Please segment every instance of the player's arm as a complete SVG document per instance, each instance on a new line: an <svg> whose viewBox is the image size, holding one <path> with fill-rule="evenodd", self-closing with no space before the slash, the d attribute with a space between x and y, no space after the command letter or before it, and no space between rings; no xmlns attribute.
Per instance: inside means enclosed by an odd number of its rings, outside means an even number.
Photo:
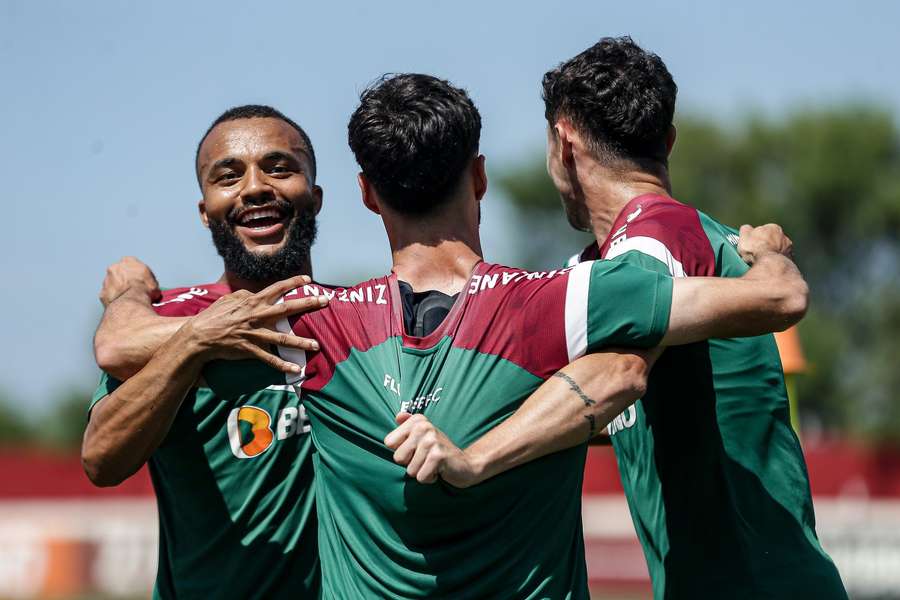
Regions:
<svg viewBox="0 0 900 600"><path fill-rule="evenodd" d="M795 266L784 254L790 254L790 242L777 226L743 227L739 249L752 268L740 279L708 278L676 279L672 288L654 286L650 272L623 267L598 275L587 285L588 295L603 299L603 291L619 301L606 301L591 308L595 314L587 315L583 341L587 352L611 339L635 345L662 343L691 343L708 337L747 336L783 329L800 320L806 309L807 287ZM464 450L460 449L423 416L398 415L399 427L384 439L387 446L396 450L394 459L421 482L432 482L439 476L460 487L470 486L515 466L583 442L612 420L622 409L642 395L649 369L662 350L658 349L645 356L644 366L632 361L629 369L624 353L615 358L606 353L584 356L544 383L510 418ZM645 310L635 309L643 297L653 299ZM572 399L580 399L582 411L573 410ZM617 378L612 374L617 370L632 375ZM733 322L746 318L746 323Z"/></svg>
<svg viewBox="0 0 900 600"><path fill-rule="evenodd" d="M160 298L160 290L156 279L152 272L145 264L133 257L126 257L108 268L99 296L105 311L94 337L94 353L97 364L105 372L121 380L127 379L139 371L165 342L175 334L189 317L178 317L162 318L154 312L151 302Z"/></svg>
<svg viewBox="0 0 900 600"><path fill-rule="evenodd" d="M460 449L422 414L400 413L397 418L398 427L385 438L385 445L394 451L394 462L407 467L407 474L422 483L432 483L439 477L455 487L469 487L515 467L543 456L584 443L597 435L607 424L644 394L650 369L661 353L661 348L647 351L609 350L583 357L558 371L525 401L513 415L464 450Z"/></svg>
<svg viewBox="0 0 900 600"><path fill-rule="evenodd" d="M784 330L798 322L804 316L808 306L808 287L800 272L790 258L791 243L779 226L771 224L755 228L745 225L741 228L738 249L745 261L753 266L740 278L689 277L674 279L668 330L662 341L662 345L677 345L713 338L747 337Z"/></svg>
<svg viewBox="0 0 900 600"><path fill-rule="evenodd" d="M274 345L291 348L307 349L306 340L271 330L264 325L328 304L326 296L312 297L275 304L285 293L301 284L302 279L298 277L274 284L257 294L241 291L222 297L207 309L185 322L172 337L164 342L143 368L96 403L91 411L82 446L82 463L89 478L98 486L117 485L140 468L164 439L184 398L199 377L204 364L211 360L253 358L285 373L297 374L302 368L262 349Z"/></svg>

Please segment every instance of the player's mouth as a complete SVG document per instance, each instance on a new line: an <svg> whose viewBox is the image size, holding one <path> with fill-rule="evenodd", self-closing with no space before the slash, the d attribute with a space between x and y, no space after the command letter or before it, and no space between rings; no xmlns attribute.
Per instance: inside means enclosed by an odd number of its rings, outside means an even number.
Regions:
<svg viewBox="0 0 900 600"><path fill-rule="evenodd" d="M270 238L281 238L290 220L293 216L293 211L282 206L276 205L268 205L259 207L249 208L242 211L232 221L235 228L245 237L259 243L273 242L278 241Z"/></svg>

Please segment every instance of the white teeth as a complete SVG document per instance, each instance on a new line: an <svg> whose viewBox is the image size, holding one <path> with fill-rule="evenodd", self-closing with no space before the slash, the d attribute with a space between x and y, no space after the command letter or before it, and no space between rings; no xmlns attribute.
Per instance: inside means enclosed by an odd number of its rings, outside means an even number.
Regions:
<svg viewBox="0 0 900 600"><path fill-rule="evenodd" d="M268 218L280 218L280 213L274 209L262 209L243 215L240 221L243 225L257 219Z"/></svg>

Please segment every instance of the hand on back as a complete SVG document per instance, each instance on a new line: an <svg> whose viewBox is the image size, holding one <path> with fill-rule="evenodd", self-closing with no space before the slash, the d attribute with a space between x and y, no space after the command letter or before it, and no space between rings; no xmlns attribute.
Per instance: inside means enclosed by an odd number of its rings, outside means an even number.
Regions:
<svg viewBox="0 0 900 600"><path fill-rule="evenodd" d="M326 296L313 296L278 302L287 292L311 282L309 276L297 276L273 284L255 294L245 290L239 290L221 297L208 308L194 316L185 326L193 340L199 343L208 359L237 359L256 358L283 372L296 374L301 370L299 366L283 359L266 349L274 345L291 349L316 351L320 348L316 341L275 330L275 323L290 316L319 309L328 304Z"/></svg>
<svg viewBox="0 0 900 600"><path fill-rule="evenodd" d="M147 265L134 257L127 256L108 267L106 273L99 296L100 300L104 307L108 306L112 301L129 291L145 294L152 301L157 301L162 295L157 281L153 273Z"/></svg>
<svg viewBox="0 0 900 600"><path fill-rule="evenodd" d="M744 224L740 229L740 235L737 249L744 261L752 265L764 254L771 253L780 254L792 259L792 242L779 225L771 223L756 227Z"/></svg>

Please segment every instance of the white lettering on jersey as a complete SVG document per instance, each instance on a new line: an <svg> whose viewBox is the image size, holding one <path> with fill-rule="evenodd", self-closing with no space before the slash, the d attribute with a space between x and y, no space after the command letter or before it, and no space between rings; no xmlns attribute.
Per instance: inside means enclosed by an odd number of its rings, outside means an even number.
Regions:
<svg viewBox="0 0 900 600"><path fill-rule="evenodd" d="M625 429L633 427L637 419L637 411L635 405L631 405L624 410L621 414L617 416L611 421L607 427L607 431L609 435L613 435Z"/></svg>
<svg viewBox="0 0 900 600"><path fill-rule="evenodd" d="M157 307L173 303L178 303L187 301L194 297L197 297L207 295L209 291L203 288L195 288L191 287L187 292L180 293L175 297L165 301L153 304L153 306Z"/></svg>

